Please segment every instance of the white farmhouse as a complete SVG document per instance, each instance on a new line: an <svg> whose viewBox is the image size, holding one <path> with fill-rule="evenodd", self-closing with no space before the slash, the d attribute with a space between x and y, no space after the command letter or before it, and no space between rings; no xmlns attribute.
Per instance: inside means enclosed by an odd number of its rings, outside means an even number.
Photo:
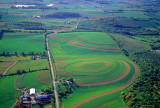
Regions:
<svg viewBox="0 0 160 108"><path fill-rule="evenodd" d="M30 95L34 95L35 93L35 88L31 88L30 91Z"/></svg>

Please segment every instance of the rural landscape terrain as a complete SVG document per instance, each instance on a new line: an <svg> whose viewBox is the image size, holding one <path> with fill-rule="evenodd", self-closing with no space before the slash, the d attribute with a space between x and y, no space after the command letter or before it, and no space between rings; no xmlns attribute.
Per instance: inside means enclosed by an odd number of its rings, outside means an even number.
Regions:
<svg viewBox="0 0 160 108"><path fill-rule="evenodd" d="M26 0L0 0L0 108L159 108L160 106L160 0Z"/></svg>

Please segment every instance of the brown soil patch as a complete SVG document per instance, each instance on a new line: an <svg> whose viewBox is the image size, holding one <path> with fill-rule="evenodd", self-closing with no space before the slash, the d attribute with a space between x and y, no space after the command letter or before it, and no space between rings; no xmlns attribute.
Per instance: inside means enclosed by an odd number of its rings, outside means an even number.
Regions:
<svg viewBox="0 0 160 108"><path fill-rule="evenodd" d="M125 69L124 70L120 75L109 80L104 81L90 82L77 82L75 83L79 86L88 86L97 85L106 84L110 83L115 82L122 79L128 75L130 71L130 67L129 64L123 61L120 61L125 65Z"/></svg>
<svg viewBox="0 0 160 108"><path fill-rule="evenodd" d="M13 64L12 64L4 71L2 75L5 75L9 69L17 63L17 61L14 61Z"/></svg>
<svg viewBox="0 0 160 108"><path fill-rule="evenodd" d="M139 67L135 64L131 62L129 62L133 64L135 68L135 72L131 79L126 83L120 87L115 89L111 91L106 92L99 94L96 95L83 100L78 103L77 103L73 105L69 107L71 108L76 108L81 105L92 100L103 96L117 92L122 90L127 87L135 80L137 75L140 71Z"/></svg>

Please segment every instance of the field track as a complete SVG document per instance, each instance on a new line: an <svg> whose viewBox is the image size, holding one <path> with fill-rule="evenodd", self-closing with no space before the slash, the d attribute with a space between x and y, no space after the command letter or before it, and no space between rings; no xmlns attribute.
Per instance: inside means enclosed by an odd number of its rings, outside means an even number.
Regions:
<svg viewBox="0 0 160 108"><path fill-rule="evenodd" d="M126 83L120 87L116 89L106 92L99 94L96 95L83 100L69 107L72 108L76 108L81 105L92 100L103 96L117 92L122 90L127 87L135 80L137 75L140 71L139 67L135 64L131 62L129 63L132 63L134 65L135 71L135 72L131 79Z"/></svg>
<svg viewBox="0 0 160 108"><path fill-rule="evenodd" d="M13 64L12 64L4 71L2 75L5 75L9 69L17 63L17 61L14 61Z"/></svg>
<svg viewBox="0 0 160 108"><path fill-rule="evenodd" d="M127 62L121 61L125 66L125 69L120 75L109 80L104 81L90 82L77 82L75 83L79 86L86 86L97 85L106 84L118 81L122 79L129 74L130 70L130 68L129 64L125 63Z"/></svg>

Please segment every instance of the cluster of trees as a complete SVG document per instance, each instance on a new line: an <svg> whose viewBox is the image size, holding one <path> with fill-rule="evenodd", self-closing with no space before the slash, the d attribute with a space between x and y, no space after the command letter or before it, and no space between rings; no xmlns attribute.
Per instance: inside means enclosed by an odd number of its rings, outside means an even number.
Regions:
<svg viewBox="0 0 160 108"><path fill-rule="evenodd" d="M30 69L30 68L27 70L22 69L24 70L17 70L17 72L15 73L8 74L11 75L19 75L24 74L28 72L34 72L42 70L48 70L47 66L45 69L33 70Z"/></svg>
<svg viewBox="0 0 160 108"><path fill-rule="evenodd" d="M54 92L53 89L54 91L53 86L51 86L49 87L45 90L46 95L47 94L52 94Z"/></svg>
<svg viewBox="0 0 160 108"><path fill-rule="evenodd" d="M32 30L44 30L45 29L45 25L39 22L35 22L23 21L19 22L13 21L15 22L9 22L6 24L7 28L12 28L12 25L15 30L15 28L19 29Z"/></svg>
<svg viewBox="0 0 160 108"><path fill-rule="evenodd" d="M107 18L98 20L94 20L90 23L93 25L94 25L94 26L93 30L96 31L102 31L112 33L122 33L126 35L132 35L130 36L139 35L152 35L159 36L160 33L158 29L146 29L137 25L135 19L131 18L121 17L115 17L111 18ZM131 23L128 23L129 22Z"/></svg>
<svg viewBox="0 0 160 108"><path fill-rule="evenodd" d="M62 85L58 85L57 88L57 93L58 91L60 101L62 102L62 99L67 97L68 95L72 93L72 88L74 87L74 83L73 78L72 79L71 77L67 79L68 82L65 81L65 80L64 78L62 82L61 80L59 81L63 84ZM67 83L62 83L65 82Z"/></svg>
<svg viewBox="0 0 160 108"><path fill-rule="evenodd" d="M48 15L47 15L44 17L51 18L58 18L62 19L67 18L75 18L80 17L82 16L78 13L68 12L56 12L56 13Z"/></svg>
<svg viewBox="0 0 160 108"><path fill-rule="evenodd" d="M2 18L2 14L0 12L0 20Z"/></svg>
<svg viewBox="0 0 160 108"><path fill-rule="evenodd" d="M17 75L21 75L22 74L27 72L24 70L17 70ZM30 67L29 70L30 72Z"/></svg>
<svg viewBox="0 0 160 108"><path fill-rule="evenodd" d="M127 105L130 107L138 107L155 108L159 108L160 106L159 101L160 103L160 64L159 59L160 61L160 55L157 54L153 52L149 51L145 52L135 53L134 56L130 57L138 64L140 64L139 65L141 69L141 73L132 85L128 88L128 92L123 92L121 93L121 97L126 104Z"/></svg>
<svg viewBox="0 0 160 108"><path fill-rule="evenodd" d="M28 54L24 52L23 52L20 54L19 55L16 51L14 54L10 54L9 52L2 52L4 53L0 54L0 56L6 56L4 57L11 56L16 56L20 55L25 56L38 56L43 59L46 59L48 56L46 52L41 52L43 53L39 52L41 53L29 52Z"/></svg>
<svg viewBox="0 0 160 108"><path fill-rule="evenodd" d="M0 30L0 41L2 39L4 31L2 30Z"/></svg>
<svg viewBox="0 0 160 108"><path fill-rule="evenodd" d="M153 50L160 50L160 43L159 45L160 41L159 43L155 43L151 44L150 45Z"/></svg>
<svg viewBox="0 0 160 108"><path fill-rule="evenodd" d="M7 75L4 75L0 74L0 77L8 76L19 75L25 74L29 72L34 72L44 70L48 70L47 66L45 69L32 70L29 68L28 70L22 69L24 70L17 70L17 72L15 73L11 73Z"/></svg>

